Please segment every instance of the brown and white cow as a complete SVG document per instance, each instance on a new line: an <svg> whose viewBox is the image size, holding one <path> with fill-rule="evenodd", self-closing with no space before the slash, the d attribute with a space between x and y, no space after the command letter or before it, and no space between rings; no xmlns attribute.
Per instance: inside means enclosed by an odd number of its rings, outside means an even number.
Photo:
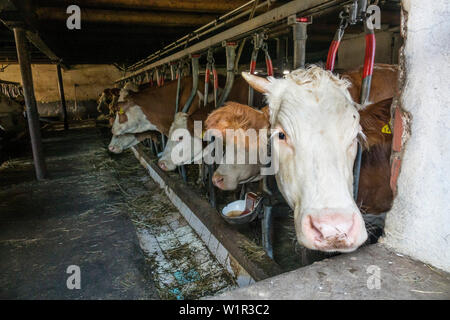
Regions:
<svg viewBox="0 0 450 320"><path fill-rule="evenodd" d="M267 106L259 110L255 109L246 105L241 104L234 102L227 102L224 106L216 110L209 115L205 122L205 130L217 129L223 137L226 137L226 130L231 129L235 131L241 130L246 133L250 128L258 132L262 129L269 129L270 125L269 120L269 110ZM243 153L245 159L250 159L249 152L250 144L245 140L245 146L241 148L237 146L234 149L235 155L231 164L227 162L220 164L214 173L212 180L214 185L223 190L235 190L240 184L252 181L257 181L261 179L260 170L261 166L260 162L251 164L238 162L238 153Z"/></svg>
<svg viewBox="0 0 450 320"><path fill-rule="evenodd" d="M166 171L172 171L178 166L202 157L202 141L201 132L196 137L194 134L194 121L200 121L203 123L206 119L209 113L214 110L213 104L209 103L206 107L200 108L194 111L190 110L189 113L177 113L169 131L168 138L168 142L158 163L161 168ZM228 96L228 100L244 103L248 100L248 83L241 77L237 77L234 82L233 86ZM183 152L181 156L173 157L173 150L181 149L181 145L186 143L188 141L187 147L192 146L191 150L187 152ZM255 103L261 104L263 95L255 94Z"/></svg>
<svg viewBox="0 0 450 320"><path fill-rule="evenodd" d="M102 114L103 114L102 107L105 106L108 108L108 114L109 116L113 116L115 112L114 108L118 101L120 93L120 89L118 88L108 88L104 90L103 91L98 100L97 111Z"/></svg>
<svg viewBox="0 0 450 320"><path fill-rule="evenodd" d="M268 111L264 114L254 109L244 105L234 104L229 104L211 113L205 123L207 129L215 129L221 132L223 137L225 137L225 129L232 129L234 130L241 129L245 130L250 129L260 130L269 127L269 118ZM219 188L223 190L233 190L237 188L239 183L243 183L248 180L257 181L259 174L259 164L220 164L213 177L213 183ZM376 64L374 70L373 78L374 82L370 97L371 101L376 102L393 96L395 92L398 67L384 64ZM349 89L350 94L355 101L359 101L359 93L361 84L363 67L344 72L343 77L351 81L351 86ZM371 113L362 111L362 119L368 118ZM247 150L239 150L237 148L236 152L247 152ZM373 210L373 205L368 208ZM371 133L364 132L366 135Z"/></svg>
<svg viewBox="0 0 450 320"><path fill-rule="evenodd" d="M352 169L356 154L357 141L364 138L359 111L360 107L353 100L349 90L350 82L316 66L312 66L306 69L295 70L284 79L266 79L248 74L243 74L252 87L265 94L269 103L271 128L278 132L279 143L274 145L272 157L272 161L278 161L279 169L276 175L279 188L287 202L294 210L295 227L298 241L307 248L330 252L334 251L345 252L353 251L367 239L367 234L360 210L352 197L353 179ZM372 91L392 88L396 84L374 81Z"/></svg>
<svg viewBox="0 0 450 320"><path fill-rule="evenodd" d="M207 117L208 113L214 109L211 103L206 106L192 112L186 113L181 112L177 113L169 131L168 138L165 148L158 162L159 167L165 171L171 171L175 170L177 166L202 159L202 146L203 142L202 135L202 130L195 135L194 128L194 122L197 121L203 122ZM183 149L184 147L188 149Z"/></svg>
<svg viewBox="0 0 450 320"><path fill-rule="evenodd" d="M108 149L110 152L118 154L123 152L125 150L130 148L147 139L151 139L156 143L158 143L158 135L160 134L155 131L146 131L148 132L124 134L117 136L113 136L108 147Z"/></svg>
<svg viewBox="0 0 450 320"><path fill-rule="evenodd" d="M117 107L118 111L112 127L112 131L113 135L121 135L127 133L138 133L151 130L155 130L167 135L175 113L175 97L177 90L177 80L167 82L164 86L158 87L149 87L137 92L122 90ZM181 82L180 107L181 109L191 93L192 83L192 77L182 77ZM199 99L196 95L191 107L193 109L197 108L199 104ZM204 85L200 80L199 85L199 90L203 90Z"/></svg>

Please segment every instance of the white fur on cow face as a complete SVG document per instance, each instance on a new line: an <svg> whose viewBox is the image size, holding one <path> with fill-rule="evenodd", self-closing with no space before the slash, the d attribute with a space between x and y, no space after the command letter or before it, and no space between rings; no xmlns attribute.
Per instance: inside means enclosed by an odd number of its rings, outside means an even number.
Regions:
<svg viewBox="0 0 450 320"><path fill-rule="evenodd" d="M177 166L198 160L202 155L202 138L192 136L188 129L188 114L186 113L180 112L175 115L174 121L170 127L168 140L162 155L158 162L161 168L167 171L171 171L175 170Z"/></svg>
<svg viewBox="0 0 450 320"><path fill-rule="evenodd" d="M273 129L281 131L279 144L274 146L275 150L273 157L279 164L277 179L280 190L289 204L294 210L296 232L299 242L308 248L326 251L337 251L344 252L353 251L367 239L367 233L359 210L352 197L352 187L353 179L352 170L355 158L357 145L356 137L360 129L358 112L347 91L348 83L317 67L311 67L310 69L293 71L286 79L271 79L267 94L270 110L270 121Z"/></svg>
<svg viewBox="0 0 450 320"><path fill-rule="evenodd" d="M240 164L236 161L238 158L236 153L241 152L245 152L245 159L248 160L249 158L249 152L244 149L240 149L236 148L235 151L234 163L223 163L219 165L213 176L213 182L215 186L223 190L235 190L239 184L246 182L253 181L257 181L261 179L260 170L261 164Z"/></svg>
<svg viewBox="0 0 450 320"><path fill-rule="evenodd" d="M119 119L119 114L117 114L114 122L112 128L112 135L121 135L125 133L138 133L151 130L155 130L158 131L158 128L149 121L143 112L140 106L135 105L128 108L125 112L128 120L120 124Z"/></svg>
<svg viewBox="0 0 450 320"><path fill-rule="evenodd" d="M117 154L123 152L123 151L136 145L140 142L139 141L134 134L123 134L125 135L121 135L117 136L113 135L110 143L108 147L109 151L110 151Z"/></svg>

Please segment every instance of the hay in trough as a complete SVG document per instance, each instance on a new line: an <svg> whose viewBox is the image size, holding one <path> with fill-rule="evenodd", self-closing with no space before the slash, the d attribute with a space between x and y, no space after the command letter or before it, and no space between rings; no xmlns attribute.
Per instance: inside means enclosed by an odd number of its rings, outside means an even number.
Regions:
<svg viewBox="0 0 450 320"><path fill-rule="evenodd" d="M243 250L245 254L250 260L259 262L263 261L263 257L267 254L266 253L262 247L248 240L245 240L239 243L239 247Z"/></svg>

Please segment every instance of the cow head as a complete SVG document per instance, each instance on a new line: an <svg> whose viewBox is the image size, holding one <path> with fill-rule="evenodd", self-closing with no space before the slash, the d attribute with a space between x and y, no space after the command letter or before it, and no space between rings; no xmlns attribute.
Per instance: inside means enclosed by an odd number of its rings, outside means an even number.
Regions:
<svg viewBox="0 0 450 320"><path fill-rule="evenodd" d="M115 153L120 153L127 149L132 147L145 140L146 139L152 139L156 144L158 141L157 135L160 133L153 131L148 131L146 132L129 134L125 134L117 136L113 136L110 143L108 148L110 152Z"/></svg>
<svg viewBox="0 0 450 320"><path fill-rule="evenodd" d="M257 164L247 164L249 163L242 164L236 163L226 163L220 164L214 173L212 179L213 184L217 187L222 190L233 190L237 189L238 185L244 183L252 181L257 181L261 179L260 170L261 165ZM236 153L245 152L246 159L248 159L248 151L244 150L237 150ZM235 155L234 159L237 159L237 155Z"/></svg>
<svg viewBox="0 0 450 320"><path fill-rule="evenodd" d="M158 164L160 168L166 171L173 171L178 166L197 159L202 156L202 140L201 136L194 136L194 120L186 113L180 112L175 115L174 120L170 128L167 143Z"/></svg>
<svg viewBox="0 0 450 320"><path fill-rule="evenodd" d="M357 149L357 138L361 131L358 111L347 90L349 83L316 66L294 71L283 79L268 78L269 80L245 73L244 77L254 89L265 93L269 103L271 127L278 132L279 142L273 146L272 161L278 161L279 169L276 176L279 188L288 203L294 210L295 227L298 241L307 248L330 252L336 251L347 252L353 251L367 240L367 232L360 212L352 196L353 166Z"/></svg>
<svg viewBox="0 0 450 320"><path fill-rule="evenodd" d="M156 126L152 124L144 113L141 107L137 105L131 100L124 102L119 102L117 106L118 111L116 112L116 116L111 130L113 135L121 135L127 133L137 133L146 131L151 130L157 130Z"/></svg>
<svg viewBox="0 0 450 320"><path fill-rule="evenodd" d="M125 150L132 147L132 146L136 145L140 142L135 135L136 134L124 134L119 136L113 135L113 136L108 147L109 151L116 154L121 153Z"/></svg>
<svg viewBox="0 0 450 320"><path fill-rule="evenodd" d="M252 129L257 133L262 129L268 129L269 125L268 112L268 107L264 108L260 111L251 107L234 102L227 102L224 106L216 110L209 115L205 122L207 131L213 129L219 131L223 137L227 137L226 130L233 129L235 138L241 131L244 135L240 140L246 140L245 133L250 133L246 130ZM235 143L234 149L234 156L231 161L226 161L219 165L212 178L213 184L220 189L225 190L235 190L239 184L251 181L256 181L261 179L259 158L258 156L256 164L251 162L249 153L252 152L258 153L257 148L260 142L258 138L256 145L248 143L250 141L244 141L245 145L243 147L240 143ZM245 163L237 161L240 155L244 155ZM266 143L266 139L261 143Z"/></svg>

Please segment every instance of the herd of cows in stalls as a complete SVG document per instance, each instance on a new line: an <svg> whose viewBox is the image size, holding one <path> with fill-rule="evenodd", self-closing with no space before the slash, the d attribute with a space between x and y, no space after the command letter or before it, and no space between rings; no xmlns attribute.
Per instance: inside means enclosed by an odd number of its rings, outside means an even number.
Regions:
<svg viewBox="0 0 450 320"><path fill-rule="evenodd" d="M296 70L280 78L265 78L246 73L236 78L225 105L215 109L214 94L202 95L206 85L200 80L197 93L188 112L176 112L174 101L178 85L178 80L169 81L161 86L136 85L128 82L122 89L107 89L101 94L98 107L99 112L106 106L113 134L108 150L117 154L148 138L156 140L161 133L167 136L168 140L158 162L159 167L165 171L171 171L184 164L204 156L202 148L194 148L179 157L171 156L178 145L190 141L191 145L203 145L205 131L213 130L225 137L228 129L265 131L271 134L258 138L255 142L238 145L234 152L245 156L246 161L251 150L267 143L275 134L279 143L273 145L272 158L278 165L278 170L274 173L279 190L293 211L296 234L299 243L307 248L327 252L347 252L355 250L367 240L369 234L362 215L369 213L373 215L387 212L392 205L393 195L390 186L390 159L392 135L389 129L391 103L396 90L398 69L395 65L375 64L368 105L359 105L359 96L362 80L362 68L344 72L339 76L316 66ZM255 163L226 162L218 165L212 177L213 185L222 190L236 190L241 183L260 180L262 169L266 164L258 157ZM15 139L26 132L26 120L23 115L23 101L19 101L2 93L0 97L0 128L1 138ZM359 142L363 148L359 187L356 202L353 196L353 167ZM193 85L192 76L181 77L179 102L182 106L188 101ZM255 90L254 108L247 105L249 85ZM201 121L202 127L200 134L194 130L194 121ZM224 87L225 77L219 76L219 88ZM180 135L179 129L185 129L186 134Z"/></svg>
<svg viewBox="0 0 450 320"><path fill-rule="evenodd" d="M389 210L392 204L393 196L390 186L390 159L392 135L389 129L391 103L396 90L397 66L375 63L369 100L365 106L358 103L362 79L362 68L343 72L338 76L317 66L295 70L281 78L266 78L246 73L236 78L226 103L219 108L214 109L214 97L203 97L204 85L200 80L197 95L189 111L175 113L174 98L177 91L177 80L170 81L159 87L144 87L140 89L131 83L126 84L123 89L106 89L99 102L108 104L113 137L108 149L114 153L119 153L147 138L155 139L155 133L167 135L168 141L157 164L162 170L171 171L195 158L203 157L194 151L186 153L176 161L171 156L172 150L187 137L179 135L179 129L187 129L192 144L202 144L203 134L194 133L194 121L201 121L203 130L217 130L222 133L229 129L271 129L270 137L257 140L256 144L266 143L275 132L279 143L274 145L272 161L277 161L279 167L275 175L279 190L293 211L296 234L298 242L307 248L327 252L351 252L367 241L368 233L362 216L367 213L380 214ZM241 182L260 180L262 163L235 163L219 164L212 178L215 187L224 190L235 190ZM358 195L355 202L353 195L353 167L359 142L363 148ZM191 75L181 79L180 106L187 101L193 85ZM255 109L247 105L249 84L255 91ZM234 152L245 154L252 146L245 144L237 148ZM219 77L219 87L223 86L225 78ZM204 106L203 99L208 99Z"/></svg>

